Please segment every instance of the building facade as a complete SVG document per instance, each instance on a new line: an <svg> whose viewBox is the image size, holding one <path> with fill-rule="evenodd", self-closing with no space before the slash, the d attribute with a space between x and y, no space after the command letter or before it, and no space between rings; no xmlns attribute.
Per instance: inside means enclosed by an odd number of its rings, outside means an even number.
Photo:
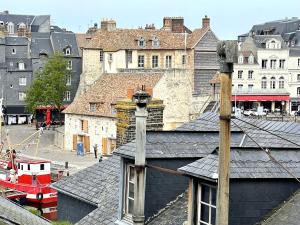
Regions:
<svg viewBox="0 0 300 225"><path fill-rule="evenodd" d="M70 104L75 96L80 78L81 70L81 58L75 34L61 29L56 28L50 25L50 15L37 16L29 15L21 15L11 14L7 11L0 13L0 77L1 89L0 96L4 99L3 103L6 109L6 122L10 124L19 124L27 122L32 116L26 111L25 104L26 92L34 79L36 72L42 69L47 60L55 52L61 52L68 61L68 67L72 72L67 84L69 89L66 93L64 104Z"/></svg>

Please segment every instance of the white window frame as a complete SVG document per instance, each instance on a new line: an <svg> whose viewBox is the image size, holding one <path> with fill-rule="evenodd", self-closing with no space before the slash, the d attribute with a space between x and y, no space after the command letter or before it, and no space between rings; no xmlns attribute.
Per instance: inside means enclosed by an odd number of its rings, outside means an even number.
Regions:
<svg viewBox="0 0 300 225"><path fill-rule="evenodd" d="M165 64L166 68L170 69L168 68L172 68L172 55L167 55L166 58L166 66Z"/></svg>
<svg viewBox="0 0 300 225"><path fill-rule="evenodd" d="M300 74L297 74L297 81L300 81Z"/></svg>
<svg viewBox="0 0 300 225"><path fill-rule="evenodd" d="M107 54L109 55L108 60L110 62L114 61L113 60L113 54L111 53Z"/></svg>
<svg viewBox="0 0 300 225"><path fill-rule="evenodd" d="M152 55L152 68L159 68L159 56L157 55Z"/></svg>
<svg viewBox="0 0 300 225"><path fill-rule="evenodd" d="M262 68L263 69L267 69L268 61L267 59L262 59L261 69ZM265 63L265 64L264 65L264 63Z"/></svg>
<svg viewBox="0 0 300 225"><path fill-rule="evenodd" d="M145 66L145 56L143 55L138 55L138 68L144 68Z"/></svg>
<svg viewBox="0 0 300 225"><path fill-rule="evenodd" d="M217 188L210 185L204 184L202 184L198 183L198 191L197 208L197 224L214 225L216 225L212 223L212 216L211 212L212 208L216 210L216 205L213 205L212 202L212 188L216 188L215 189ZM201 205L204 205L208 207L209 209L209 219L208 223L204 221L201 220ZM209 188L209 203L202 201L201 197L202 195L202 189L204 185ZM215 200L217 197L218 196L215 196ZM217 191L216 192L217 194ZM216 221L216 218L215 219Z"/></svg>
<svg viewBox="0 0 300 225"><path fill-rule="evenodd" d="M238 84L238 91L242 91L243 87L243 84Z"/></svg>
<svg viewBox="0 0 300 225"><path fill-rule="evenodd" d="M65 55L67 56L71 55L71 48L69 47L68 46L65 50Z"/></svg>
<svg viewBox="0 0 300 225"><path fill-rule="evenodd" d="M300 58L298 58L298 67L300 67Z"/></svg>
<svg viewBox="0 0 300 225"><path fill-rule="evenodd" d="M72 83L72 75L70 74L68 74L67 77L66 85L70 86Z"/></svg>
<svg viewBox="0 0 300 225"><path fill-rule="evenodd" d="M252 55L250 55L248 59L248 63L251 64L255 63L254 62L254 56Z"/></svg>
<svg viewBox="0 0 300 225"><path fill-rule="evenodd" d="M238 58L238 62L239 64L243 64L244 58L241 54Z"/></svg>
<svg viewBox="0 0 300 225"><path fill-rule="evenodd" d="M270 69L276 69L276 61L278 60L272 59L270 61Z"/></svg>
<svg viewBox="0 0 300 225"><path fill-rule="evenodd" d="M72 70L72 60L69 60L67 64L67 68L68 70Z"/></svg>
<svg viewBox="0 0 300 225"><path fill-rule="evenodd" d="M253 92L253 89L254 85L252 84L248 84L248 92Z"/></svg>
<svg viewBox="0 0 300 225"><path fill-rule="evenodd" d="M142 36L138 41L138 46L142 48L145 47L145 40Z"/></svg>
<svg viewBox="0 0 300 225"><path fill-rule="evenodd" d="M285 61L287 60L283 59L280 59L279 62L279 67L280 69L284 69L285 67Z"/></svg>
<svg viewBox="0 0 300 225"><path fill-rule="evenodd" d="M160 46L160 42L158 38L156 37L154 37L152 41L152 45L154 48L158 48Z"/></svg>
<svg viewBox="0 0 300 225"><path fill-rule="evenodd" d="M126 178L124 184L124 191L123 189L124 194L123 211L123 215L126 217L132 218L132 213L129 212L129 200L133 202L134 205L134 197L133 198L129 196L130 183L131 184L133 184L133 188L134 188L135 183L135 168L133 164L126 164L125 167L125 175L124 177ZM131 168L133 171L133 180L130 180L130 174ZM133 194L134 194L134 190L133 189Z"/></svg>
<svg viewBox="0 0 300 225"><path fill-rule="evenodd" d="M276 89L276 81L275 77L272 77L270 80L270 89Z"/></svg>
<svg viewBox="0 0 300 225"><path fill-rule="evenodd" d="M133 51L129 50L127 52L126 50L127 63L131 64L132 62L132 52Z"/></svg>
<svg viewBox="0 0 300 225"><path fill-rule="evenodd" d="M279 79L279 89L284 89L285 83L284 79L285 78L281 77Z"/></svg>
<svg viewBox="0 0 300 225"><path fill-rule="evenodd" d="M18 69L21 70L25 70L25 63L23 62L19 62L18 65Z"/></svg>
<svg viewBox="0 0 300 225"><path fill-rule="evenodd" d="M267 87L267 81L266 77L263 77L261 81L261 89L266 89Z"/></svg>
<svg viewBox="0 0 300 225"><path fill-rule="evenodd" d="M9 34L14 34L14 24L15 23L9 22L7 26L7 30Z"/></svg>
<svg viewBox="0 0 300 225"><path fill-rule="evenodd" d="M64 101L71 101L71 92L70 91L67 91L65 92Z"/></svg>
<svg viewBox="0 0 300 225"><path fill-rule="evenodd" d="M12 48L12 54L16 54L16 49L14 48Z"/></svg>
<svg viewBox="0 0 300 225"><path fill-rule="evenodd" d="M97 104L95 103L91 103L89 104L90 112L96 112L97 110Z"/></svg>
<svg viewBox="0 0 300 225"><path fill-rule="evenodd" d="M19 86L26 86L27 82L27 78L25 77L19 77Z"/></svg>
<svg viewBox="0 0 300 225"><path fill-rule="evenodd" d="M26 97L26 93L24 92L20 92L19 91L18 96L19 101L25 101Z"/></svg>
<svg viewBox="0 0 300 225"><path fill-rule="evenodd" d="M253 75L254 71L253 70L249 70L248 73L248 79L251 79L249 80L253 79Z"/></svg>
<svg viewBox="0 0 300 225"><path fill-rule="evenodd" d="M300 87L297 87L297 95L299 98L300 94Z"/></svg>

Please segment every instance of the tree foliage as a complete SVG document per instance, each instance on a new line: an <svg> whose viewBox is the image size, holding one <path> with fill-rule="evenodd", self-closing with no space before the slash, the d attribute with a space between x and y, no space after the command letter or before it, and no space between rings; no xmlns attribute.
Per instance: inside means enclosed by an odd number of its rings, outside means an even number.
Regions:
<svg viewBox="0 0 300 225"><path fill-rule="evenodd" d="M56 53L49 58L45 65L43 69L39 71L35 74L35 78L26 93L26 107L28 111L34 113L38 106L52 106L57 108L60 110L61 106L62 106L65 93L68 89L66 83L67 83L67 79L71 72L67 67L68 63L66 59L60 53Z"/></svg>

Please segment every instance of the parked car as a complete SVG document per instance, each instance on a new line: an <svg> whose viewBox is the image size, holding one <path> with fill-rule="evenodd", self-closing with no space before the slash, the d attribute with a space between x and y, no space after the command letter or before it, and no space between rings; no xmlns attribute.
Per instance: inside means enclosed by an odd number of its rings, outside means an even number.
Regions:
<svg viewBox="0 0 300 225"><path fill-rule="evenodd" d="M296 116L300 116L300 109L299 111L297 111L293 114Z"/></svg>
<svg viewBox="0 0 300 225"><path fill-rule="evenodd" d="M256 110L254 109L247 109L249 110L244 110L243 113L243 115L247 116L251 116L255 115Z"/></svg>

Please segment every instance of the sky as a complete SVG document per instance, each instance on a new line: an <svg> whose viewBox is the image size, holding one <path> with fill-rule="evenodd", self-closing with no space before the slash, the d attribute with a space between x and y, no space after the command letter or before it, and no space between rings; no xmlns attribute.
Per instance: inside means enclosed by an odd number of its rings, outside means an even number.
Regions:
<svg viewBox="0 0 300 225"><path fill-rule="evenodd" d="M82 33L86 32L88 27L97 22L99 25L102 18L111 18L117 21L117 28L136 28L154 23L157 29L161 27L164 16L180 16L184 17L186 26L192 30L201 27L202 22L202 18L206 15L211 18L211 28L219 39L236 39L237 35L245 33L251 29L252 25L274 20L293 17L300 17L300 0L196 0L0 0L0 11L7 10L13 14L51 15L51 20L52 24L67 28L69 30Z"/></svg>

